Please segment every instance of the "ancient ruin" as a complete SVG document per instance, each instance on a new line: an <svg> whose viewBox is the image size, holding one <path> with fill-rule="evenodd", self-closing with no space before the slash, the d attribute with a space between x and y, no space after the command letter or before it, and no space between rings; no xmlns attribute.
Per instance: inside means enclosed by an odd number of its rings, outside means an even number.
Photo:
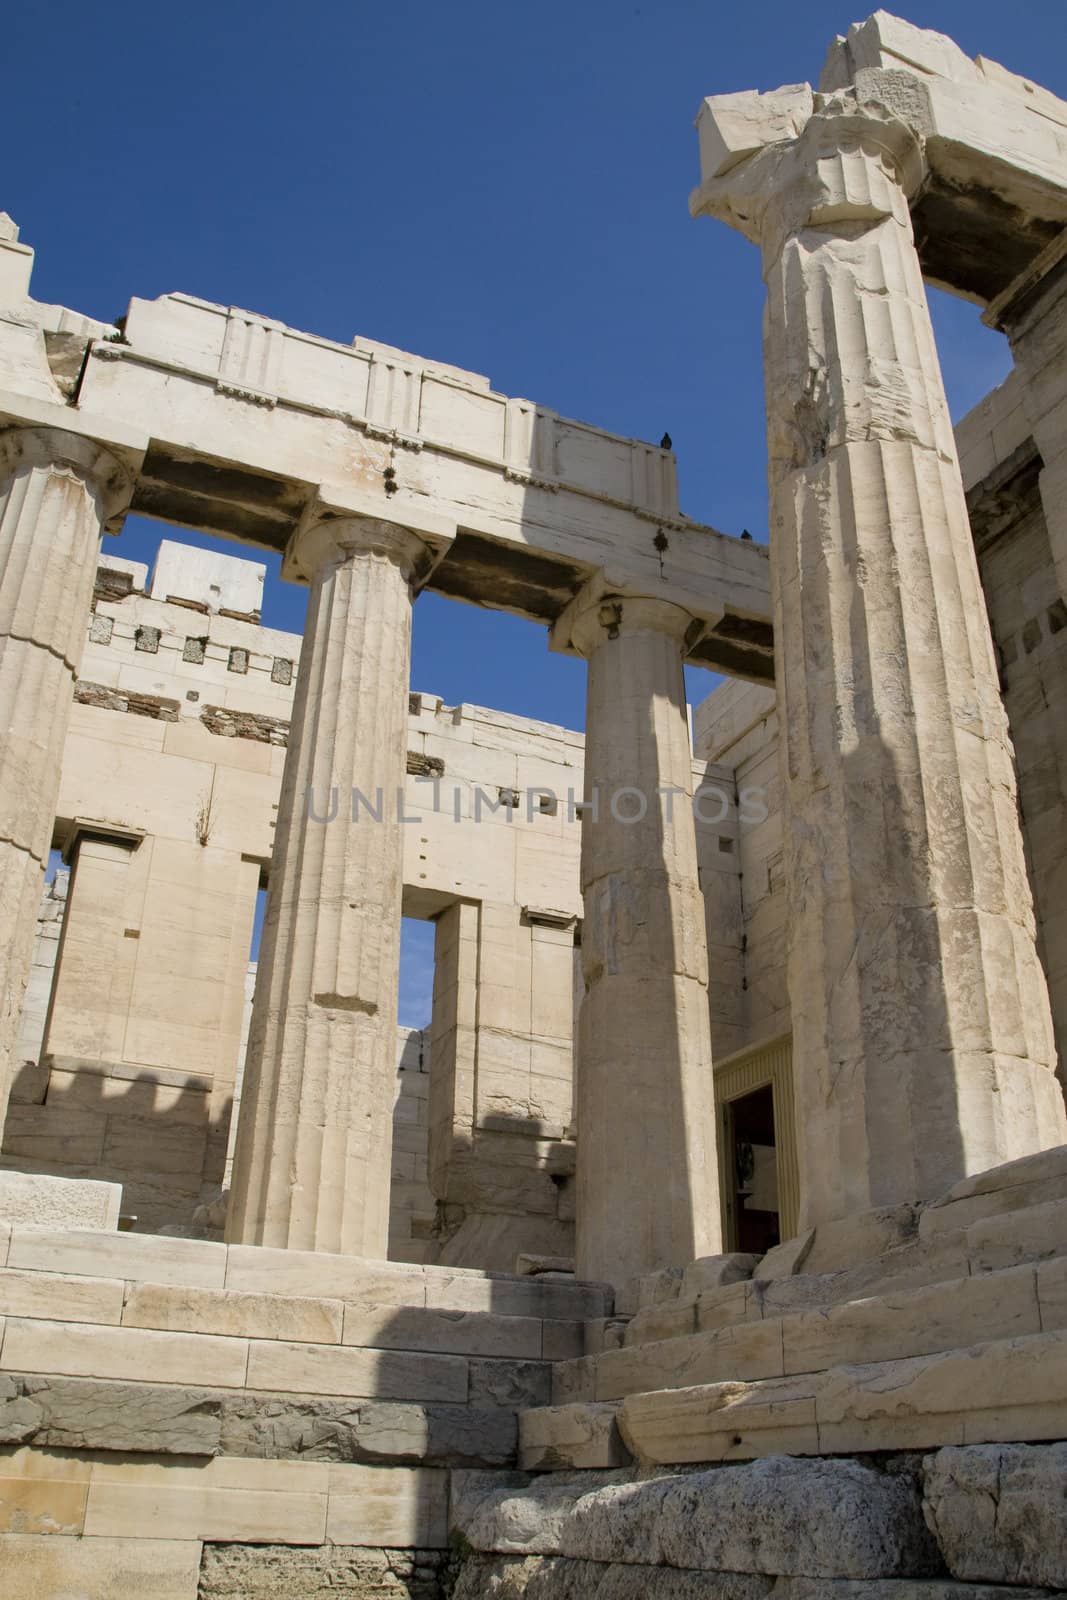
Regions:
<svg viewBox="0 0 1067 1600"><path fill-rule="evenodd" d="M771 543L730 538L681 514L672 450L611 435L492 389L488 379L358 338L349 347L180 294L134 301L118 326L31 298L32 250L0 220L0 1594L65 1597L626 1600L987 1600L1067 1593L1067 237L1067 104L946 38L880 12L833 42L819 83L708 98L698 116L701 179L690 206L758 244L765 282ZM441 698L409 680L412 612L425 590L529 617L587 667L585 733ZM952 430L923 280L973 299L1012 345L1013 374ZM397 1026L402 917L434 923L433 1014L425 1031ZM234 542L228 556L164 540L152 571L106 550L130 511ZM261 625L265 550L311 597L304 638ZM688 718L684 663L728 677Z"/></svg>

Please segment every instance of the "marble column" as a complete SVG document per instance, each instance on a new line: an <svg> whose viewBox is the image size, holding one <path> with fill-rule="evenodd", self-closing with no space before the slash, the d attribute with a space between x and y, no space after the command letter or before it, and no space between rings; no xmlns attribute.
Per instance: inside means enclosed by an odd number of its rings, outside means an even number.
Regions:
<svg viewBox="0 0 1067 1600"><path fill-rule="evenodd" d="M14 1069L13 1052L32 955L36 916L51 840L74 683L83 650L102 532L119 527L133 487L126 467L107 450L82 437L59 430L13 428L0 433L0 1126Z"/></svg>
<svg viewBox="0 0 1067 1600"><path fill-rule="evenodd" d="M794 88L763 96L730 96L706 102L701 131L706 180L693 207L727 221L761 244L768 295L765 335L772 559L790 915L789 983L793 1022L803 1224L940 1193L957 1179L1067 1139L1018 815L1013 757L908 203L922 176L920 150L909 129L880 105Z"/></svg>
<svg viewBox="0 0 1067 1600"><path fill-rule="evenodd" d="M577 1268L579 1277L612 1282L624 1292L638 1276L721 1250L721 1236L704 909L699 881L692 799L692 766L683 677L684 640L694 621L682 608L657 600L594 595L586 605L579 600L569 627L569 644L588 661L585 774L581 869L584 906L582 952L584 987L577 1032Z"/></svg>
<svg viewBox="0 0 1067 1600"><path fill-rule="evenodd" d="M401 921L403 821L413 572L426 552L422 541L404 526L350 515L320 522L302 533L293 556L311 577L311 593L281 795L236 1143L227 1237L238 1242L385 1257L387 1252Z"/></svg>

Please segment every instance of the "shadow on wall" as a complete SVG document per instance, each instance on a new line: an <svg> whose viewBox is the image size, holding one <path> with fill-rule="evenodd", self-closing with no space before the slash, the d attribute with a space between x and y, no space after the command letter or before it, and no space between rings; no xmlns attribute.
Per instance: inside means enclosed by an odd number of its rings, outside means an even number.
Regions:
<svg viewBox="0 0 1067 1600"><path fill-rule="evenodd" d="M14 1078L4 1133L1 1159L5 1167L63 1177L114 1182L123 1185L123 1217L134 1217L133 1231L157 1233L167 1226L191 1224L193 1212L203 1199L213 1197L223 1181L232 1099L230 1092L213 1104L211 1085L207 1079L177 1085L164 1083L148 1068L127 1079L81 1067L71 1070L46 1062L23 1061Z"/></svg>

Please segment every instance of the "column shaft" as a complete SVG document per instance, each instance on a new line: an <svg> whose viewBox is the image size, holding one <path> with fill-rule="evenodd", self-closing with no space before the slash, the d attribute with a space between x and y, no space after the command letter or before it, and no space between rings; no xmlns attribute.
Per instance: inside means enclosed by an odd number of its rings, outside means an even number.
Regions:
<svg viewBox="0 0 1067 1600"><path fill-rule="evenodd" d="M398 804L404 786L412 597L409 578L421 544L403 528L353 519L321 525L323 544L312 589L279 812L236 1146L228 1235L234 1241L385 1257L387 1247L402 888L402 838ZM353 821L353 789L364 796Z"/></svg>
<svg viewBox="0 0 1067 1600"><path fill-rule="evenodd" d="M682 667L682 638L692 619L679 608L652 601L620 600L594 605L576 631L574 644L589 659L582 852L584 996L579 1014L577 1063L577 1259L579 1276L627 1285L634 1277L721 1249L704 909L699 883L692 803L692 771Z"/></svg>
<svg viewBox="0 0 1067 1600"><path fill-rule="evenodd" d="M102 532L109 520L121 516L130 488L127 472L110 453L80 437L55 430L11 430L0 435L0 731L0 1018L0 1120L2 1124L13 1066L12 1055L31 959L36 915L51 838L74 681L82 653Z"/></svg>
<svg viewBox="0 0 1067 1600"><path fill-rule="evenodd" d="M952 432L891 126L831 112L813 117L795 151L785 228L764 248L769 297L765 329L775 621L791 922L789 978L794 1034L804 1220L809 1223L871 1206L934 1196L959 1179L1067 1137L1019 825L1013 760Z"/></svg>

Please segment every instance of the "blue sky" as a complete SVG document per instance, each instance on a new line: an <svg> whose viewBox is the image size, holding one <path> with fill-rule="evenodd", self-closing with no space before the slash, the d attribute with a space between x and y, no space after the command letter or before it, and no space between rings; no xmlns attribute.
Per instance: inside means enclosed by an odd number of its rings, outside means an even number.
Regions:
<svg viewBox="0 0 1067 1600"><path fill-rule="evenodd" d="M0 113L10 158L0 199L38 253L33 292L110 321L131 298L178 290L251 309L342 342L357 333L488 374L497 388L615 431L655 441L668 429L678 455L683 510L726 531L764 537L766 512L760 342L762 291L755 249L722 226L689 220L685 200L698 175L693 119L702 95L816 78L828 43L855 15L826 0L734 6L711 0L549 0L525 7L496 0L307 0L302 4L188 0L177 9L116 0L19 6L5 23L7 70ZM425 595L416 607L413 684L422 690L582 726L584 683L580 664L548 654L542 629ZM1067 95L1067 30L1063 0L912 0L904 14ZM932 295L952 409L959 416L1008 370L1004 341L980 327L975 308ZM268 586L265 621L298 629L304 595L275 581ZM164 529L133 518L113 551L146 560ZM712 680L695 672L689 693L700 699Z"/></svg>

